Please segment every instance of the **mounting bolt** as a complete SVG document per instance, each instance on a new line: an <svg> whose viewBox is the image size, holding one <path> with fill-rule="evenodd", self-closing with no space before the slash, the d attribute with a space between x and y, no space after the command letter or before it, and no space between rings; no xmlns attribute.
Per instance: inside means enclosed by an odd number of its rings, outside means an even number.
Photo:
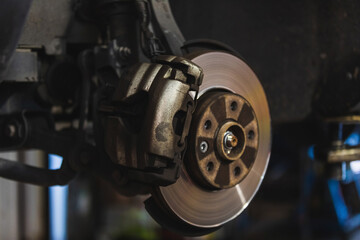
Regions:
<svg viewBox="0 0 360 240"><path fill-rule="evenodd" d="M208 148L208 143L206 141L202 141L200 144L200 151L203 153L207 152Z"/></svg>
<svg viewBox="0 0 360 240"><path fill-rule="evenodd" d="M237 146L238 142L238 140L236 136L231 132L226 132L224 136L224 146L229 149L231 149Z"/></svg>

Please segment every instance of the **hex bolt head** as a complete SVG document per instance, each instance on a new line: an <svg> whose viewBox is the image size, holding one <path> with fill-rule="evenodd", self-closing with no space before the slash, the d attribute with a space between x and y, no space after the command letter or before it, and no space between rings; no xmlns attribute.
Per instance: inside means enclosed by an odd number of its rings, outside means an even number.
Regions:
<svg viewBox="0 0 360 240"><path fill-rule="evenodd" d="M225 147L231 149L237 146L238 142L238 140L236 136L231 132L227 132L224 137L224 143Z"/></svg>

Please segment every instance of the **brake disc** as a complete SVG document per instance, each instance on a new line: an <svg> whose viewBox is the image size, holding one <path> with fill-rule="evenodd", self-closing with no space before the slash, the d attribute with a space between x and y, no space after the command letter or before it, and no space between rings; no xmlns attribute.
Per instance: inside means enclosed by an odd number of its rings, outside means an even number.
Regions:
<svg viewBox="0 0 360 240"><path fill-rule="evenodd" d="M180 177L175 184L169 186L156 188L146 206L151 215L164 226L188 235L200 235L214 230L236 217L245 209L256 193L263 179L267 166L270 154L271 140L270 117L268 105L264 91L260 82L249 66L242 60L230 54L222 52L202 52L187 57L201 67L204 73L203 83L200 87L198 97L199 101L195 110L189 135L187 152L181 172Z"/></svg>

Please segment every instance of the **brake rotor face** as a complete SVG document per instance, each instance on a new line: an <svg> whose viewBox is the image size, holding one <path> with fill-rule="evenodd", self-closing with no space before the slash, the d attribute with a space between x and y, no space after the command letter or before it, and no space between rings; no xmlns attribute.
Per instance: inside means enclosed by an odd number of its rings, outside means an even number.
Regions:
<svg viewBox="0 0 360 240"><path fill-rule="evenodd" d="M204 72L204 78L199 93L199 98L214 91L223 91L223 98L228 95L239 101L238 104L244 106L247 102L252 110L257 124L254 131L256 136L256 141L251 143L257 148L256 156L247 168L243 167L246 172L233 183L223 184L228 186L218 186L211 185L213 178L205 179L210 188L203 187L192 173L188 172L186 167L183 166L180 177L175 184L165 187L161 187L157 188L153 196L163 209L167 209L168 213L185 223L195 227L204 228L214 228L222 225L238 216L247 206L257 191L260 185L266 170L270 153L271 141L270 118L269 110L265 94L260 82L254 73L246 63L240 59L230 54L222 52L206 52L191 56L191 60L202 68ZM237 141L241 141L242 133L244 138L247 138L246 126L241 125L238 121L234 121L228 126L224 127L225 135L231 127L238 129L237 137ZM218 124L217 131L219 132L223 125L231 121L225 115L225 121ZM231 137L228 143L230 147L232 144L237 146ZM246 143L237 143L245 146L238 154L245 151ZM189 159L183 161L185 166ZM216 139L214 139L214 147L216 147ZM201 142L194 147L200 147ZM211 189L212 186L217 188L217 190ZM234 160L230 160L227 162L234 162Z"/></svg>

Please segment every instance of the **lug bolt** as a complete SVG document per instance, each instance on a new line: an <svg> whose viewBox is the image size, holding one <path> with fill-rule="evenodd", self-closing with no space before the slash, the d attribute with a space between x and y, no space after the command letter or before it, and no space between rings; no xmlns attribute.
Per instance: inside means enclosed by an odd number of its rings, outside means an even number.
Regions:
<svg viewBox="0 0 360 240"><path fill-rule="evenodd" d="M203 153L207 152L208 148L208 143L206 141L202 141L200 144L200 151Z"/></svg>

